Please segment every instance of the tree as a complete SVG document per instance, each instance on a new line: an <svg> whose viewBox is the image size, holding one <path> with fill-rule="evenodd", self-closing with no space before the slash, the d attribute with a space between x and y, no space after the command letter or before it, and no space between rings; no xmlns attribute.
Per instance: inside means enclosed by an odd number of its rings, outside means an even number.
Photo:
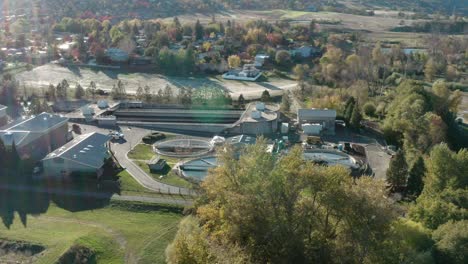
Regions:
<svg viewBox="0 0 468 264"><path fill-rule="evenodd" d="M290 64L291 60L291 56L289 52L285 50L280 50L276 52L275 59L276 63L281 66L287 66Z"/></svg>
<svg viewBox="0 0 468 264"><path fill-rule="evenodd" d="M167 251L167 259L169 263L187 263L196 258L195 263L199 260L209 263L371 263L379 249L384 250L383 243L388 236L392 222L395 216L391 203L385 196L386 191L382 182L364 177L353 182L345 168L319 166L303 160L303 154L300 148L294 148L285 157L276 157L268 153L265 141L259 138L257 145L247 147L238 159L232 148L228 145L218 158L221 166L211 171L202 184L202 191L192 217L184 225Z"/></svg>
<svg viewBox="0 0 468 264"><path fill-rule="evenodd" d="M230 68L238 68L241 64L241 60L239 56L235 55L232 55L228 57L228 64Z"/></svg>
<svg viewBox="0 0 468 264"><path fill-rule="evenodd" d="M136 92L136 99L140 101L143 101L144 97L144 92L143 87L142 87L139 85Z"/></svg>
<svg viewBox="0 0 468 264"><path fill-rule="evenodd" d="M448 65L447 68L446 73L446 77L448 81L453 81L458 78L458 72L455 66L453 65Z"/></svg>
<svg viewBox="0 0 468 264"><path fill-rule="evenodd" d="M349 126L351 118L353 113L355 104L356 102L354 98L355 97L351 97L349 98L348 98L345 105L344 116L345 121Z"/></svg>
<svg viewBox="0 0 468 264"><path fill-rule="evenodd" d="M125 87L122 81L120 79L117 83L117 85L114 85L111 91L111 95L114 100L121 100L126 99L127 95Z"/></svg>
<svg viewBox="0 0 468 264"><path fill-rule="evenodd" d="M440 226L452 220L458 221L466 218L466 211L468 207L464 201L468 195L467 189L468 185L468 178L466 177L468 169L468 150L465 149L458 152L452 152L446 144L441 144L434 147L431 151L426 163L427 165L427 172L424 179L424 187L421 195L417 198L416 203L410 208L409 215L413 220L420 222L425 226L432 229L436 229Z"/></svg>
<svg viewBox="0 0 468 264"><path fill-rule="evenodd" d="M75 99L82 99L85 95L86 94L84 88L79 84L78 83L75 89Z"/></svg>
<svg viewBox="0 0 468 264"><path fill-rule="evenodd" d="M46 93L46 99L49 101L55 101L56 99L56 89L54 85L53 84L49 84L48 89Z"/></svg>
<svg viewBox="0 0 468 264"><path fill-rule="evenodd" d="M424 185L423 179L426 172L426 170L424 160L422 157L419 157L410 170L407 184L406 193L417 198L421 193L423 189Z"/></svg>
<svg viewBox="0 0 468 264"><path fill-rule="evenodd" d="M350 121L349 124L350 122L351 127L357 130L361 127L361 122L362 118L361 111L358 104L356 104L355 106L354 104L353 110Z"/></svg>
<svg viewBox="0 0 468 264"><path fill-rule="evenodd" d="M387 182L391 185L394 191L398 191L402 189L402 188L406 186L408 174L408 166L406 162L405 156L403 151L399 150L392 158L390 162L390 165L388 169L386 174L387 178Z"/></svg>
<svg viewBox="0 0 468 264"><path fill-rule="evenodd" d="M437 72L437 68L435 63L433 59L431 57L427 62L424 68L424 72L425 74L426 80L431 81L435 78L434 77Z"/></svg>
<svg viewBox="0 0 468 264"><path fill-rule="evenodd" d="M204 34L204 29L199 20L197 20L194 27L195 36L196 40L199 40L203 38Z"/></svg>
<svg viewBox="0 0 468 264"><path fill-rule="evenodd" d="M269 90L265 90L262 92L261 99L259 99L263 102L269 102L271 101L271 97L269 92L267 91Z"/></svg>
<svg viewBox="0 0 468 264"><path fill-rule="evenodd" d="M245 105L245 100L243 94L240 94L238 98L238 105L242 107L243 106Z"/></svg>
<svg viewBox="0 0 468 264"><path fill-rule="evenodd" d="M94 101L96 94L97 88L95 82L93 81L91 81L89 86L86 90L86 93L87 97L92 98Z"/></svg>
<svg viewBox="0 0 468 264"><path fill-rule="evenodd" d="M143 95L143 99L146 103L150 103L152 100L152 96L150 87L147 85L145 85Z"/></svg>
<svg viewBox="0 0 468 264"><path fill-rule="evenodd" d="M68 96L69 83L68 82L65 78L63 81L56 86L56 97L61 100L66 100Z"/></svg>
<svg viewBox="0 0 468 264"><path fill-rule="evenodd" d="M435 257L438 263L444 263L463 264L468 262L468 220L462 220L460 221L451 221L441 226L433 233L433 237L436 242L435 247Z"/></svg>
<svg viewBox="0 0 468 264"><path fill-rule="evenodd" d="M305 81L309 74L310 70L309 66L306 64L297 64L293 69L294 74L299 82L301 82Z"/></svg>
<svg viewBox="0 0 468 264"><path fill-rule="evenodd" d="M171 103L173 99L173 94L172 87L168 85L167 84L163 92L163 102L167 104Z"/></svg>
<svg viewBox="0 0 468 264"><path fill-rule="evenodd" d="M2 139L0 137L0 157L5 157L7 156L7 150L5 145ZM1 159L0 160L0 174L2 170L6 164L6 160L3 158Z"/></svg>
<svg viewBox="0 0 468 264"><path fill-rule="evenodd" d="M374 103L370 102L368 102L363 106L363 110L366 115L367 116L371 117L375 116L376 111L376 107Z"/></svg>
<svg viewBox="0 0 468 264"><path fill-rule="evenodd" d="M4 75L3 73L2 83L0 89L0 104L11 106L13 106L17 105L17 101L18 91L19 84L11 74L7 73L5 73Z"/></svg>
<svg viewBox="0 0 468 264"><path fill-rule="evenodd" d="M290 97L290 93L291 92L287 91L283 94L282 99L281 106L281 110L284 112L289 112L290 110L291 102Z"/></svg>

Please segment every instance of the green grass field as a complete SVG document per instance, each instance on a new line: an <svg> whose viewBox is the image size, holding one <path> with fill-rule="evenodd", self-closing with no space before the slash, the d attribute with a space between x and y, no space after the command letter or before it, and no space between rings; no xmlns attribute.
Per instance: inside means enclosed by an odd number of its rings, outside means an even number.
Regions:
<svg viewBox="0 0 468 264"><path fill-rule="evenodd" d="M182 216L179 208L164 207L137 203L112 202L106 208L77 212L70 212L51 204L47 213L37 216L28 216L27 225L23 226L17 216L9 230L0 224L0 238L8 240L25 241L45 246L46 250L38 256L37 263L53 263L73 245L82 245L95 251L97 263L165 263L164 251L168 243L173 239L179 222Z"/></svg>
<svg viewBox="0 0 468 264"><path fill-rule="evenodd" d="M167 163L170 167L165 174L152 173L144 160L151 160L155 155L151 145L143 144L137 144L128 154L128 158L132 159L141 169L156 180L164 183L179 187L191 188L192 184L186 180L178 176L169 170L180 160L171 157L161 156L161 158L165 159ZM132 179L130 175L126 174L121 175L122 191L129 190L139 190L143 191L147 189L140 186L137 182Z"/></svg>
<svg viewBox="0 0 468 264"><path fill-rule="evenodd" d="M163 175L156 173L152 173L149 168L145 162L137 161L134 162L149 175L155 179L155 180L168 184L178 187L191 188L192 184L186 180L180 177L174 173L170 171L172 167L175 163L172 163L168 161L168 166L170 166L169 172L168 173Z"/></svg>
<svg viewBox="0 0 468 264"><path fill-rule="evenodd" d="M128 154L128 158L136 160L151 160L155 155L151 145L143 144L137 144Z"/></svg>

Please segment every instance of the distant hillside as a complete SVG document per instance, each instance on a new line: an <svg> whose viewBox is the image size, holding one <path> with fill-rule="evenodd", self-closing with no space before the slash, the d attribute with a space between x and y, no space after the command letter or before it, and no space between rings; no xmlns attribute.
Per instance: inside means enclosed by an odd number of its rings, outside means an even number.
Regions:
<svg viewBox="0 0 468 264"><path fill-rule="evenodd" d="M468 15L468 0L14 0L0 0L0 10L7 11L11 14L49 14L58 19L62 17L104 17L123 18L132 17L147 18L165 17L189 13L206 13L221 12L231 9L265 10L274 9L285 9L317 11L321 10L360 14L365 14L365 9L386 9L432 13L440 12L446 14L450 14L454 11L460 14Z"/></svg>
<svg viewBox="0 0 468 264"><path fill-rule="evenodd" d="M433 13L437 13L450 14L450 15L454 12L458 14L468 15L468 0L341 0L340 3L348 5L359 6L370 8L386 8L394 10L403 10L401 11L409 10L418 12Z"/></svg>

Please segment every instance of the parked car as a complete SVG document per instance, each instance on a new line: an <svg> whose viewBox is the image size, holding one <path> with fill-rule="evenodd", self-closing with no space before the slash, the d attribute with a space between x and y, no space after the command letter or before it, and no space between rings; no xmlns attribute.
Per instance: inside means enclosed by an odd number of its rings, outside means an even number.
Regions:
<svg viewBox="0 0 468 264"><path fill-rule="evenodd" d="M117 140L124 139L125 135L123 133L116 131L110 131L109 136L111 136L113 140Z"/></svg>
<svg viewBox="0 0 468 264"><path fill-rule="evenodd" d="M72 127L73 132L77 133L75 134L80 134L82 133L81 128L78 124L73 124Z"/></svg>

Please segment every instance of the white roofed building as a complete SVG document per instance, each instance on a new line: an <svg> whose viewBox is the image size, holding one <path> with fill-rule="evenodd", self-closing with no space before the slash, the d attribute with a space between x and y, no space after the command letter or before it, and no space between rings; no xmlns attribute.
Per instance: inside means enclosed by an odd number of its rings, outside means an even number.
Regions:
<svg viewBox="0 0 468 264"><path fill-rule="evenodd" d="M88 134L80 135L73 140L62 147L55 150L45 157L42 162L45 177L56 178L67 177L74 174L81 176L83 175L101 177L104 170L103 168L107 159L111 157L108 145L110 138L109 136L97 133L90 133Z"/></svg>

